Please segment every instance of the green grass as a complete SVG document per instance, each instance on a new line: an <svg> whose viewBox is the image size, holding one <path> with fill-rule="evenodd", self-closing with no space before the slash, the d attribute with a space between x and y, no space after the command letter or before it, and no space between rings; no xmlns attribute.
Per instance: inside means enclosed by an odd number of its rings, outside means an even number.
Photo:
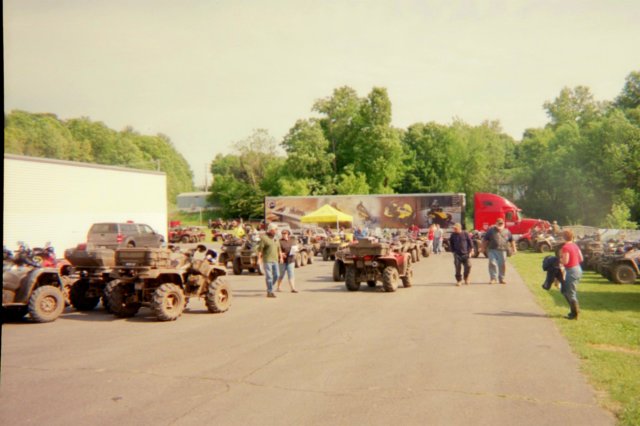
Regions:
<svg viewBox="0 0 640 426"><path fill-rule="evenodd" d="M616 414L620 425L640 425L640 285L615 285L593 271L585 271L578 287L578 298L580 303L581 313L578 321L570 321L563 318L569 311L567 303L556 287L547 292L540 287L546 276L540 265L546 254L530 253L525 252L509 258L546 313L554 320L574 351L580 358L582 371L588 376L590 381L601 394L601 404Z"/></svg>

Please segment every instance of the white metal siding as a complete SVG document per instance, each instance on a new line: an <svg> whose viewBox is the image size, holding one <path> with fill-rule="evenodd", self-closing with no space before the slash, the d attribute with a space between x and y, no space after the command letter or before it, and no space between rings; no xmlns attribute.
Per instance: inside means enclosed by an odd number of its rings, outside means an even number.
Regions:
<svg viewBox="0 0 640 426"><path fill-rule="evenodd" d="M42 246L49 240L55 248L58 257L62 257L64 250L85 241L90 225L96 222L124 222L129 220L148 224L167 238L167 210L166 175L162 173L137 171L129 169L97 166L73 162L47 161L4 155L4 194L3 245L15 250L17 241L24 241L32 247Z"/></svg>

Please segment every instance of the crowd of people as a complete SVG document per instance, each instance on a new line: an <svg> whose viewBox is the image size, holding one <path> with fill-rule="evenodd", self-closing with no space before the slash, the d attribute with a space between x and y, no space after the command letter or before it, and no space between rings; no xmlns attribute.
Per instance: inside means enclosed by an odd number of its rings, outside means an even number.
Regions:
<svg viewBox="0 0 640 426"><path fill-rule="evenodd" d="M333 231L330 227L324 228L328 238L339 237L341 241L351 242L370 237L381 240L390 240L401 235L411 235L414 239L424 235L430 253L437 255L444 251L445 242L453 255L455 286L471 285L471 258L476 250L484 252L488 259L489 284L507 285L506 262L508 257L517 253L517 247L514 237L506 227L503 219L499 219L483 234L474 235L480 240L480 245L474 244L471 234L463 230L461 224L457 223L452 226L452 233L448 236L438 223L431 224L425 231L414 225L405 230L376 229L372 230L358 226L353 229L339 228ZM285 229L280 231L275 224L257 227L243 224L242 221L233 220L225 223L210 223L210 226L224 226L231 236L239 238L263 228L267 230L260 237L258 249L258 262L263 264L268 298L276 298L275 291L281 291L283 281L286 277L291 292L298 293L295 284L295 255L298 249L298 238L292 235L290 230ZM562 266L564 280L561 290L569 305L571 311L566 318L577 319L579 312L577 288L582 272L580 265L583 256L579 248L573 241L573 233L569 230L562 231L554 220L551 232L555 235L563 237L565 243L561 249L558 264ZM307 243L312 232L308 229L300 235L300 242Z"/></svg>

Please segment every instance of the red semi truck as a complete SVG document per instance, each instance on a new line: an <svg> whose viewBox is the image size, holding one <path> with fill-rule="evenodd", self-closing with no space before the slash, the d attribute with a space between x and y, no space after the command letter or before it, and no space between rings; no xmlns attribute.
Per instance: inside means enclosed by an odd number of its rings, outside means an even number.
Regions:
<svg viewBox="0 0 640 426"><path fill-rule="evenodd" d="M269 222L288 222L293 230L303 227L301 218L326 205L330 205L338 210L351 216L352 220L344 226L376 228L407 228L414 224L423 229L436 222L443 228L450 228L456 221L464 224L465 204L465 193L424 193L419 194L308 196L289 196L265 197L265 219ZM474 228L484 232L499 218L504 219L508 229L518 237L526 233L536 225L546 228L550 227L548 222L535 219L525 219L521 217L521 210L510 201L498 195L487 193L475 193L474 198ZM327 222L323 224L333 228L344 223Z"/></svg>

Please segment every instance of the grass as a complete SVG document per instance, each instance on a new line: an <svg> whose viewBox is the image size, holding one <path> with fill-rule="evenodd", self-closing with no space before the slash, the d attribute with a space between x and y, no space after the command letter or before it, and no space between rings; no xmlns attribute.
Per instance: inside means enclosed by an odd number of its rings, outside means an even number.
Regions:
<svg viewBox="0 0 640 426"><path fill-rule="evenodd" d="M548 291L541 289L545 276L541 266L545 254L531 253L524 252L509 258L542 307L555 322L581 361L581 368L601 395L601 404L617 415L620 426L640 425L640 285L615 285L593 271L585 271L578 287L578 298L580 303L581 313L578 321L570 321L563 318L568 312L569 308L564 298L555 287Z"/></svg>

